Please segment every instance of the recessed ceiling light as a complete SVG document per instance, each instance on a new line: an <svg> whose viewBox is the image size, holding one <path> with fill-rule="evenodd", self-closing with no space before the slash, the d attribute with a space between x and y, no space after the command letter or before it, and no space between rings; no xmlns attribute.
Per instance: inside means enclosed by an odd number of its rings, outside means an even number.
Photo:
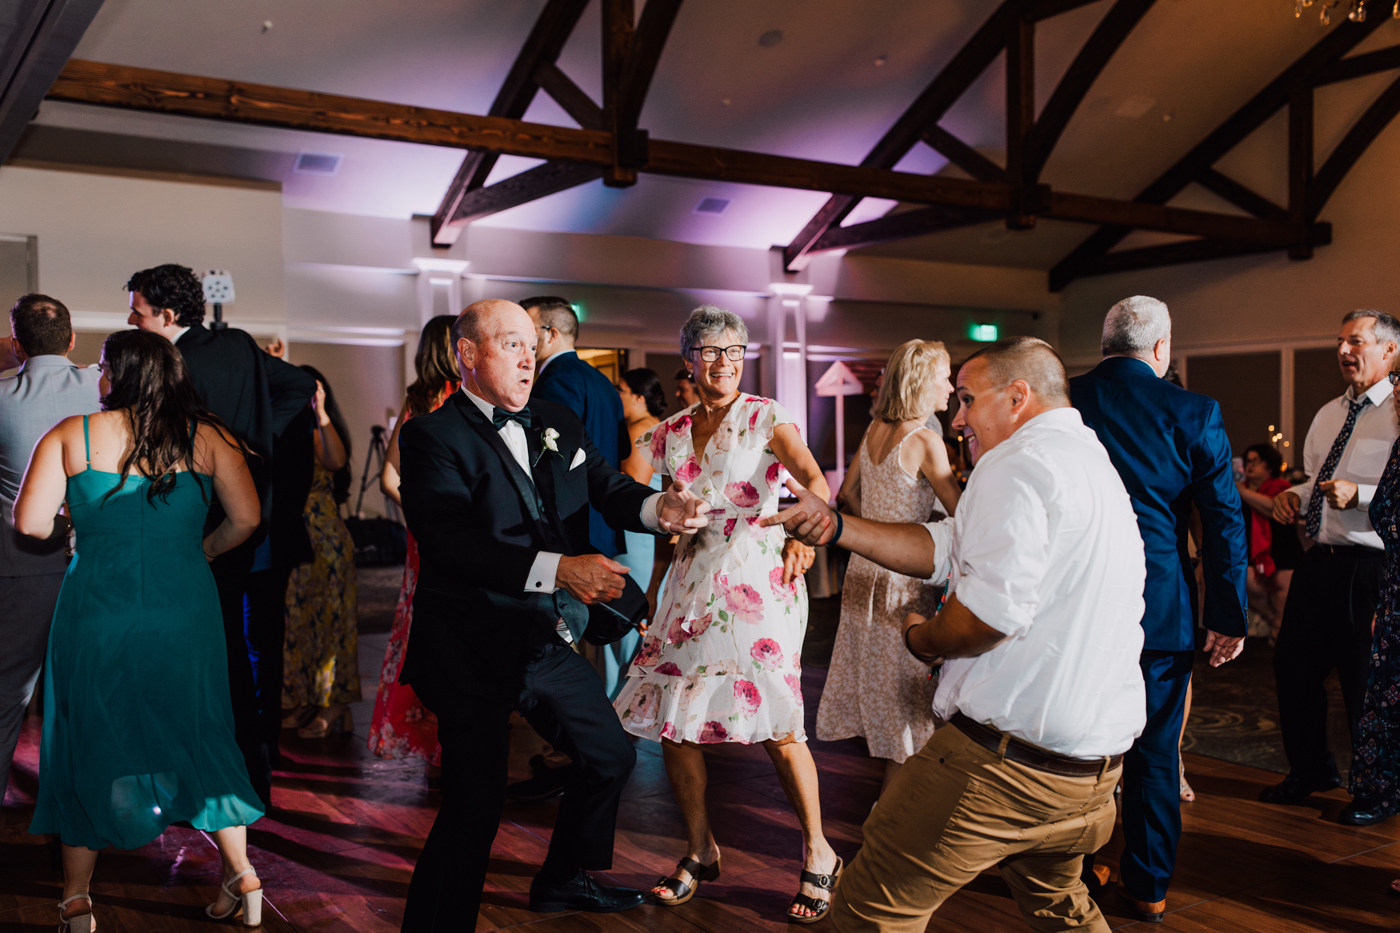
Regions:
<svg viewBox="0 0 1400 933"><path fill-rule="evenodd" d="M888 58L887 54L881 54L875 58L874 65L877 67L883 67L887 62Z"/></svg>
<svg viewBox="0 0 1400 933"><path fill-rule="evenodd" d="M776 46L783 41L784 36L781 30L774 29L764 32L758 39L758 44L764 48L771 48Z"/></svg>
<svg viewBox="0 0 1400 933"><path fill-rule="evenodd" d="M343 154L309 151L300 151L297 156L293 169L294 173L330 176L336 175L343 159Z"/></svg>
<svg viewBox="0 0 1400 933"><path fill-rule="evenodd" d="M1156 105L1155 99L1141 95L1132 95L1123 101L1114 112L1115 116L1134 119L1142 117Z"/></svg>
<svg viewBox="0 0 1400 933"><path fill-rule="evenodd" d="M731 199L709 196L703 198L695 207L692 212L696 214L720 214L724 212L731 202Z"/></svg>

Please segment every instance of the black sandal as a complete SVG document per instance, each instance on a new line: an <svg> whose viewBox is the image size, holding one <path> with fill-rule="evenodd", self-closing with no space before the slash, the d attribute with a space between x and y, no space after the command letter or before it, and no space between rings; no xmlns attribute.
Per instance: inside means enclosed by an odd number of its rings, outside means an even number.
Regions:
<svg viewBox="0 0 1400 933"><path fill-rule="evenodd" d="M654 895L657 905L672 907L684 904L693 897L700 883L715 880L720 876L720 863L718 858L712 865L706 866L688 857L683 857L677 864L677 876L681 870L687 872L692 876L693 884L686 883L674 876L660 878L653 887L665 887L672 892L671 898Z"/></svg>
<svg viewBox="0 0 1400 933"><path fill-rule="evenodd" d="M822 920L831 907L830 899L818 899L803 894L798 891L788 909L787 918L789 923L802 924L810 924ZM843 862L838 856L836 868L829 874L819 874L803 869L800 874L800 882L809 883L828 892L833 892L844 866ZM798 905L814 911L813 915L804 917L795 915L791 911Z"/></svg>

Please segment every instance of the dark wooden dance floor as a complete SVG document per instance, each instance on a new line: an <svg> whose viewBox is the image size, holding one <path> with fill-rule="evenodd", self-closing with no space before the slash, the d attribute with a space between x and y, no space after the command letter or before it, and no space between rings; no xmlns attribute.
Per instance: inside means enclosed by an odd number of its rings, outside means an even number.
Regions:
<svg viewBox="0 0 1400 933"><path fill-rule="evenodd" d="M1186 831L1164 931L1378 931L1400 927L1400 900L1387 895L1388 882L1400 875L1400 818L1370 829L1341 827L1333 820L1348 796L1337 790L1299 807L1273 807L1256 802L1257 791L1278 778L1268 772L1192 755L1187 766L1199 800L1184 807ZM432 820L438 797L427 788L421 763L378 762L364 751L369 702L360 706L355 737L319 742L288 741L285 767L277 773L273 812L250 828L251 856L267 892L264 929L271 931L397 931L413 863ZM555 806L506 806L478 930L515 929L537 933L573 931L780 931L799 867L799 833L765 753L758 748L722 747L711 754L711 798L724 856L724 875L681 909L646 906L619 915L535 914L528 911L528 883L546 848ZM100 928L107 933L214 930L201 911L218 884L219 859L208 837L188 829L174 828L140 851L103 853L93 884ZM37 781L37 734L31 719L5 805L0 840L0 933L52 930L62 883L44 840L26 833ZM640 743L638 764L622 807L613 880L644 888L681 855L681 819L668 787L657 746ZM861 844L861 823L877 793L879 773L858 742L815 743L828 836L848 861ZM991 871L944 905L929 930L1025 931L1005 884ZM533 735L520 726L513 741L513 774L524 777ZM370 636L361 643L365 669L377 667L384 638ZM811 714L826 672L810 667L804 679ZM1115 895L1102 902L1115 928L1132 924ZM1120 842L1115 838L1104 861L1115 865Z"/></svg>

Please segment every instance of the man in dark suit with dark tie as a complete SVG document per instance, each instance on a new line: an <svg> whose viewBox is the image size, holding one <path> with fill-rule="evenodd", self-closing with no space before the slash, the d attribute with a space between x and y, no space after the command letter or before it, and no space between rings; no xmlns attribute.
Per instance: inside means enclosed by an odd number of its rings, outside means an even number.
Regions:
<svg viewBox="0 0 1400 933"><path fill-rule="evenodd" d="M619 468L621 450L618 439L627 437L620 398L616 387L597 369L580 358L575 349L579 326L578 317L569 301L559 297L542 296L524 299L520 304L530 315L538 334L536 379L531 398L549 400L565 406L579 418L592 442L609 466ZM598 552L610 557L625 551L623 533L608 526L599 511L590 507L589 539Z"/></svg>
<svg viewBox="0 0 1400 933"><path fill-rule="evenodd" d="M625 568L589 546L587 507L594 506L612 526L638 532L691 533L705 524L703 503L679 483L659 494L611 468L567 407L531 397L537 336L530 317L514 303L488 299L465 308L453 329L463 387L436 411L405 423L400 438L403 510L421 554L412 632L400 676L438 718L443 770L443 802L414 872L402 927L406 931L454 931L473 928L504 801L510 712L518 709L538 733L574 760L544 864L531 885L532 910L616 912L642 903L640 892L597 884L585 870L610 868L617 807L636 756L594 670L571 646L589 624L590 607L623 594Z"/></svg>
<svg viewBox="0 0 1400 933"><path fill-rule="evenodd" d="M1186 543L1192 508L1199 512L1204 532L1199 555L1204 569L1206 644L1212 666L1223 664L1240 654L1246 632L1245 580L1248 557L1241 504L1233 479L1230 447L1217 402L1174 385L1163 379L1171 360L1170 319L1165 303L1141 295L1117 303L1105 318L1101 347L1105 358L1092 372L1070 379L1072 404L1099 437L1131 496L1147 560L1142 668L1147 696L1147 725L1124 761L1122 807L1125 847L1121 862L1122 883L1140 919L1152 922L1162 919L1181 829L1179 789L1179 740L1195 645L1197 586Z"/></svg>
<svg viewBox="0 0 1400 933"><path fill-rule="evenodd" d="M271 774L280 730L286 583L292 568L313 558L301 513L313 478L312 414L308 405L315 391L315 380L301 370L264 352L247 332L231 328L206 329L204 290L191 269L173 263L136 272L129 280L131 325L166 337L179 349L202 400L257 455L248 462L262 505L262 525L247 542L215 559L211 566L220 596L228 650L229 678L236 736L254 787L265 805L270 805ZM211 509L207 528L222 522L223 514L216 501Z"/></svg>

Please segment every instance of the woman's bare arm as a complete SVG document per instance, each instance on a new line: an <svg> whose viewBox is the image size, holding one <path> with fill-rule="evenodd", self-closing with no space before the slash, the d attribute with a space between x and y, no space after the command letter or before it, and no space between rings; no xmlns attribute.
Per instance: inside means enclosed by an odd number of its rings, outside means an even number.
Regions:
<svg viewBox="0 0 1400 933"><path fill-rule="evenodd" d="M332 472L340 470L348 462L348 454L344 445L344 441L334 427L325 406L325 388L318 380L316 391L312 401L312 406L317 419L316 429L313 435L313 441L316 457L323 467Z"/></svg>
<svg viewBox="0 0 1400 933"><path fill-rule="evenodd" d="M46 433L36 444L15 502L13 520L16 529L19 533L39 539L48 539L60 531L56 517L65 499L68 474L65 468L65 451L63 438L70 428L71 418L63 421Z"/></svg>
<svg viewBox="0 0 1400 933"><path fill-rule="evenodd" d="M809 449L803 441L795 425L789 423L775 426L769 445L784 468L803 486L826 501L830 501L830 490L825 478ZM783 583L789 584L811 567L815 557L814 548L791 537L783 545Z"/></svg>
<svg viewBox="0 0 1400 933"><path fill-rule="evenodd" d="M406 400L399 417L395 422L394 427L387 444L384 464L380 474L379 483L381 491L398 506L403 507L399 490L401 479L399 471L400 459L398 443L399 433L408 411Z"/></svg>
<svg viewBox="0 0 1400 933"><path fill-rule="evenodd" d="M211 560L244 542L257 528L261 519L260 502L243 454L224 432L210 425L200 425L198 437L204 452L205 469L212 475L215 493L225 513L225 520L204 539L203 548L206 559Z"/></svg>
<svg viewBox="0 0 1400 933"><path fill-rule="evenodd" d="M1240 496L1249 508L1267 518L1272 518L1273 512L1273 498L1248 488L1245 483L1237 483Z"/></svg>
<svg viewBox="0 0 1400 933"><path fill-rule="evenodd" d="M952 470L942 438L931 431L918 430L915 434L912 454L918 458L917 467L919 472L928 479L945 512L950 516L954 515L961 492ZM901 458L909 448L908 444L901 452Z"/></svg>
<svg viewBox="0 0 1400 933"><path fill-rule="evenodd" d="M631 451L620 465L621 472L626 474L636 481L645 485L650 484L654 470L650 460L636 445L637 439L654 426L640 423L636 425L628 425L628 431Z"/></svg>
<svg viewBox="0 0 1400 933"><path fill-rule="evenodd" d="M860 464L862 459L861 450L865 443L869 432L867 428L866 435L863 435L837 494L837 505L845 514L860 516L861 484Z"/></svg>

